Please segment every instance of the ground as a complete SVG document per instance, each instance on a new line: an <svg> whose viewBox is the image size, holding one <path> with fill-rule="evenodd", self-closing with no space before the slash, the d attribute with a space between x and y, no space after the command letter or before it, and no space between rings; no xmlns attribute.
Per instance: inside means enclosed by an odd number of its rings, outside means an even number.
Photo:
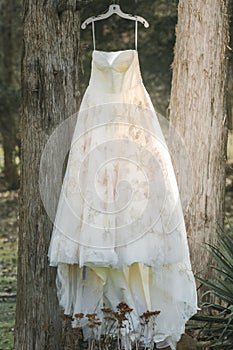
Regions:
<svg viewBox="0 0 233 350"><path fill-rule="evenodd" d="M16 295L17 251L18 221L18 196L17 192L4 191L0 193L0 218L1 222L0 231L0 350L13 350L13 340L14 324Z"/></svg>
<svg viewBox="0 0 233 350"><path fill-rule="evenodd" d="M1 222L0 233L0 310L0 350L13 350L14 325L16 292L17 255L18 218L18 193L15 191L5 191L3 186L0 189L0 218ZM233 164L227 166L226 195L226 215L233 223ZM186 336L178 349L187 350L196 349L195 344Z"/></svg>

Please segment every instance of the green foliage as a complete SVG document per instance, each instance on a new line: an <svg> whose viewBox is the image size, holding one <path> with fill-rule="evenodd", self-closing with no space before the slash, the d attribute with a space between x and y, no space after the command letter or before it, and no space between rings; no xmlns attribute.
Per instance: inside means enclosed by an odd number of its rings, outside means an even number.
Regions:
<svg viewBox="0 0 233 350"><path fill-rule="evenodd" d="M209 245L207 249L213 259L214 263L210 267L213 272L213 276L212 279L208 280L198 277L197 278L202 285L208 288L208 291L203 294L203 298L213 299L213 301L202 302L201 306L202 312L192 317L195 321L192 327L199 330L199 338L204 341L210 344L210 348L219 349L217 348L232 349L233 339L233 227L229 222L229 229L224 230L220 228L218 234L218 240L216 245Z"/></svg>

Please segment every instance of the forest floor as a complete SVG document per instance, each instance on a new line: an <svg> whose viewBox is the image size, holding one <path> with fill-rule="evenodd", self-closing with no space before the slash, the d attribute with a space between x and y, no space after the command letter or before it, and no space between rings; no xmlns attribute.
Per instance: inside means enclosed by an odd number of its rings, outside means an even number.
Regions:
<svg viewBox="0 0 233 350"><path fill-rule="evenodd" d="M16 191L0 191L0 219L1 223L0 230L0 350L13 350L14 323L15 313L16 291L17 261L17 248L18 226L18 195Z"/></svg>
<svg viewBox="0 0 233 350"><path fill-rule="evenodd" d="M0 187L0 219L1 223L0 230L0 350L13 350L14 327L16 294L17 257L17 248L18 226L18 193L15 191L7 191L2 187ZM227 166L226 192L225 209L227 219L228 218L233 224L233 164Z"/></svg>

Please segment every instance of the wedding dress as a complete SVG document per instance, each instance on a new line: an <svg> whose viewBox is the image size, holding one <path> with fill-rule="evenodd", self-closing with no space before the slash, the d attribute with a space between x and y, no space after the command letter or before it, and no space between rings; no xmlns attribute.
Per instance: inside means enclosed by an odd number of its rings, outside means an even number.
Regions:
<svg viewBox="0 0 233 350"><path fill-rule="evenodd" d="M73 327L82 326L86 337L89 337L86 314L96 313L95 334L100 337L103 332L103 324L106 319L106 311L110 319L116 317L122 302L130 308L130 318L125 317L121 326L121 335L130 343L139 338L145 344L156 343L157 348L171 347L176 350L176 345L185 329L185 323L197 310L197 302L195 281L191 268L184 221L177 184L168 149L150 98L142 82L137 49L112 52L93 50L90 82L83 98L74 132L67 166L59 201L48 255L52 266L57 266L57 286L59 302L64 309L64 314L73 314ZM146 321L143 326L143 316L149 311L159 311L153 324Z"/></svg>

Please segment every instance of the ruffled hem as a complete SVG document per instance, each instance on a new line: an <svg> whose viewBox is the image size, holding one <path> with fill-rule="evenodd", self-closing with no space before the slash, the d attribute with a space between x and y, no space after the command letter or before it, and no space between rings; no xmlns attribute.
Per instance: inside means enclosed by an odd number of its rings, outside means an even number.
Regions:
<svg viewBox="0 0 233 350"><path fill-rule="evenodd" d="M134 263L140 262L148 266L152 266L160 268L163 265L173 265L178 263L181 261L186 261L186 265L185 268L191 270L187 240L185 234L185 229L182 221L173 232L172 234L163 234L163 229L160 222L139 239L120 247L116 246L102 248L83 245L60 232L57 228L54 229L48 254L51 266L56 266L62 263L65 264L77 264L80 268L84 266L95 267L110 267L116 269L121 269Z"/></svg>
<svg viewBox="0 0 233 350"><path fill-rule="evenodd" d="M91 319L84 316L94 314L100 324L95 327L95 338L101 338L106 330L106 316L110 320L115 318L115 335L119 334L118 321L119 310L117 306L123 302L131 309L124 322L124 328L120 329L122 341L131 344L138 342L148 345L148 349L154 342L159 350L168 346L175 350L178 341L185 330L185 324L197 311L197 304L195 282L192 272L186 269L184 264L176 264L172 266L161 266L161 269L146 266L140 263L136 263L122 269L118 269L95 267L80 267L76 265L58 264L57 285L59 303L63 308L65 314L73 315L72 327L82 327L86 340L93 335L93 329L89 328ZM148 310L152 312L159 311L158 315L148 322L143 324L143 316ZM103 310L108 309L108 314Z"/></svg>

